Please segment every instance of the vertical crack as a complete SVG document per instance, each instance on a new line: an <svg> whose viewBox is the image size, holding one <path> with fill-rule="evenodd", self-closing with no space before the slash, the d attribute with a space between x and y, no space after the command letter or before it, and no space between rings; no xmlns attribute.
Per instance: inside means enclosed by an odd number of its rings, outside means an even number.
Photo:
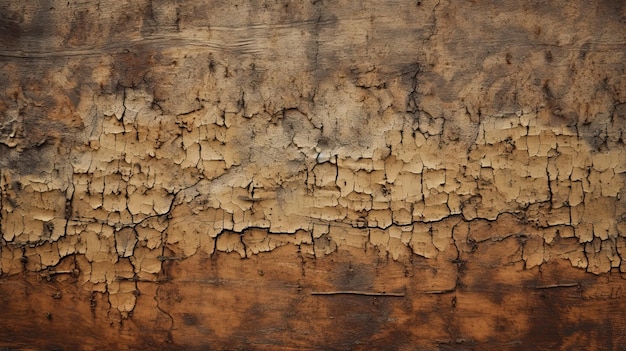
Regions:
<svg viewBox="0 0 626 351"><path fill-rule="evenodd" d="M161 300L161 290L162 286L161 282L157 282L157 289L154 298L156 305L157 310L164 314L169 320L170 322L169 329L167 334L165 338L162 342L162 344L167 344L172 342L172 333L171 335L172 330L174 330L175 321L172 315L167 311L162 308L160 304Z"/></svg>
<svg viewBox="0 0 626 351"><path fill-rule="evenodd" d="M438 30L437 25L437 20L436 11L439 6L442 0L438 0L432 10L432 25L431 30L424 42L429 41L431 40L434 35L436 35ZM418 2L418 5L422 3Z"/></svg>

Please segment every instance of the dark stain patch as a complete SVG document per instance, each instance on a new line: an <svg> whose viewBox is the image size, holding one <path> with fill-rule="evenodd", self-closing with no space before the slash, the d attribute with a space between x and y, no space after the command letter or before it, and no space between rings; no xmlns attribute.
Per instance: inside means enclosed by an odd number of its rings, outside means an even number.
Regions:
<svg viewBox="0 0 626 351"><path fill-rule="evenodd" d="M550 86L550 82L549 80L545 80L542 86L542 90L543 90L546 101L549 108L554 108L558 105L558 101L555 95Z"/></svg>
<svg viewBox="0 0 626 351"><path fill-rule="evenodd" d="M44 144L39 147L26 148L21 151L14 148L8 148L3 145L0 145L0 152L4 156L0 158L0 165L9 169L18 174L22 175L35 174L41 171L52 169L54 159L51 155L55 155L56 151L55 146L48 144Z"/></svg>
<svg viewBox="0 0 626 351"><path fill-rule="evenodd" d="M596 4L595 19L598 26L605 26L609 23L625 24L626 10L626 2L618 0L609 0L607 1L598 1Z"/></svg>
<svg viewBox="0 0 626 351"><path fill-rule="evenodd" d="M344 291L345 290L354 290L358 291L360 290L367 291L372 289L373 283L376 273L373 266L363 264L341 263L338 268L334 277L333 284L336 290Z"/></svg>
<svg viewBox="0 0 626 351"><path fill-rule="evenodd" d="M111 69L111 84L113 87L126 88L134 88L145 85L146 81L146 76L153 66L157 61L157 54L154 49L146 46L135 46L125 50L123 53L113 55Z"/></svg>
<svg viewBox="0 0 626 351"><path fill-rule="evenodd" d="M339 324L346 326L347 333L343 333L337 341L336 345L344 345L348 349L358 345L367 345L369 339L381 332L381 328L386 324L390 312L389 307L390 302L388 299L374 298L365 298L354 296L343 296L332 301L331 310L335 311L334 316Z"/></svg>
<svg viewBox="0 0 626 351"><path fill-rule="evenodd" d="M554 297L550 291L540 291L538 299L533 300L536 304L535 308L542 312L531 316L530 323L531 327L523 338L525 344L532 345L541 345L546 348L557 349L563 344L563 337L561 324L563 321L559 307L559 303L564 303Z"/></svg>
<svg viewBox="0 0 626 351"><path fill-rule="evenodd" d="M56 45L55 37L58 33L60 28L57 21L58 16L52 13L52 7L46 2L31 2L22 4L19 6L10 6L14 3L8 2L4 2L4 4L0 4L0 43L4 44L2 49L43 50L48 49Z"/></svg>
<svg viewBox="0 0 626 351"><path fill-rule="evenodd" d="M574 323L568 324L563 327L563 332L566 337L576 336L576 346L589 350L595 349L598 350L616 350L613 336L616 331L610 318L606 318L605 320L597 322L586 320L580 320Z"/></svg>
<svg viewBox="0 0 626 351"><path fill-rule="evenodd" d="M215 59L214 59L212 54L209 54L208 61L208 68L210 73L215 74L216 70L216 64Z"/></svg>
<svg viewBox="0 0 626 351"><path fill-rule="evenodd" d="M4 12L6 14L4 16L0 16L0 42L3 46L8 47L16 46L19 42L21 37L22 31L20 27L19 20L15 16L11 16Z"/></svg>
<svg viewBox="0 0 626 351"><path fill-rule="evenodd" d="M583 61L586 57L591 48L591 44L587 42L582 45L579 51L579 58Z"/></svg>
<svg viewBox="0 0 626 351"><path fill-rule="evenodd" d="M507 64L511 64L512 62L512 58L513 58L511 54L507 52L505 56L505 59Z"/></svg>
<svg viewBox="0 0 626 351"><path fill-rule="evenodd" d="M553 59L553 55L551 50L546 50L545 53L545 58L546 62L551 63L552 63Z"/></svg>
<svg viewBox="0 0 626 351"><path fill-rule="evenodd" d="M330 321L329 328L324 328L324 338L316 339L315 347L328 350L350 350L367 348L377 345L392 349L401 346L402 339L394 340L386 335L390 332L388 323L392 312L392 307L395 302L385 298L348 295L327 296L322 303L323 312L327 314ZM334 329L333 326L341 326L341 329ZM396 330L397 333L403 333Z"/></svg>
<svg viewBox="0 0 626 351"><path fill-rule="evenodd" d="M191 314L187 313L183 313L182 318L184 324L188 326L194 326L198 324L199 323L198 318L196 315Z"/></svg>

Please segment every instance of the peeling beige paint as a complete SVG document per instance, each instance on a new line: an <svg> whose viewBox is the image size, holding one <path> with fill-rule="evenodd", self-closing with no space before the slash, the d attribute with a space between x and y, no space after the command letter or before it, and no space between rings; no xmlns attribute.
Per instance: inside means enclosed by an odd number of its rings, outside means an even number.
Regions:
<svg viewBox="0 0 626 351"><path fill-rule="evenodd" d="M361 56L360 45L349 57L366 57L367 66L342 61L334 67L332 46L312 63L298 51L298 35L312 35L313 29L296 30L278 26L279 38L295 45L296 49L275 48L280 60L223 50L216 53L191 43L146 49L145 55L160 55L158 63L144 69L141 62L121 62L150 83L123 84L123 79L102 89L119 70L113 52L100 59L85 58L94 69L78 88L80 102L60 118L77 131L75 136L56 136L60 127L43 136L45 161L22 168L3 164L1 171L1 275L50 269L64 257L77 256L80 278L86 289L108 293L111 306L127 317L136 304L137 281L157 281L164 261L189 257L198 253L233 252L244 258L287 245L298 245L303 256L322 257L344 246L380 250L381 256L400 261L412 255L434 258L453 247L458 251L473 251L477 242L514 236L520 239L519 258L528 269L555 259L568 259L572 265L600 275L614 269L626 272L622 258L626 234L624 192L626 163L623 77L613 77L606 93L586 89L582 82L595 79L596 66L606 73L623 64L624 44L615 44L618 58L609 58L599 49L589 53L608 60L604 66L563 53L562 63L578 67L569 80L548 79L540 72L547 69L533 51L525 73L542 84L520 87L515 103L508 97L490 98L509 82L528 84L520 76L488 78L504 62L495 54L484 59L482 71L460 72L475 79L474 83L456 79L445 57L460 57L448 43L452 32L410 27L414 31L427 33L431 44L424 48L411 44L405 53L419 52L412 61L403 56L387 64L384 57ZM20 155L36 149L39 135L29 135L19 107L36 103L24 95L24 83L16 80L4 88L2 150ZM338 16L330 41L340 46L344 39L368 27L358 19ZM251 29L264 31L248 49L268 55L266 47L274 48L264 26ZM206 36L201 27L191 25L169 35L180 40ZM563 90L560 109L579 116L567 121L555 109L551 90ZM64 89L69 72L46 71L53 83ZM229 41L240 34L217 30L205 40ZM439 89L460 91L460 96L449 101ZM429 19L436 5L429 14L411 8L417 18ZM67 61L78 65L89 50ZM1 61L6 71L17 70L11 63ZM321 67L301 70L304 63ZM57 47L48 52L67 55ZM373 41L375 50L385 46ZM132 80L132 72L120 70Z"/></svg>

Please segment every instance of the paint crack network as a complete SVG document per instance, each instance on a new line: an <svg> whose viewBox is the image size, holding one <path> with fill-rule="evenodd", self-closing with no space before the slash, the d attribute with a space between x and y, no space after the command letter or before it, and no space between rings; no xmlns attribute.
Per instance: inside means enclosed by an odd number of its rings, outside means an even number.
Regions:
<svg viewBox="0 0 626 351"><path fill-rule="evenodd" d="M380 7L378 15L356 7L336 14L314 7L301 10L311 16L294 22L240 23L204 26L197 17L176 17L176 25L150 28L128 23L116 44L103 34L100 53L69 28L63 45L45 41L23 41L0 51L0 64L7 83L2 87L0 131L0 265L2 277L29 271L55 275L70 272L86 290L107 293L111 308L128 317L137 303L138 282L161 282L165 264L201 253L233 252L243 259L287 245L296 245L302 257L319 258L346 247L376 250L384 259L407 260L416 255L430 259L474 251L484 243L517 239L520 249L511 261L523 261L527 269L558 259L595 274L626 270L626 220L625 77L605 73L624 70L624 44L595 41L585 55L573 49L585 43L563 42L547 53L538 28L529 29L505 47L499 33L489 33L485 51L467 52L483 46L449 29L468 25L443 15L450 3L425 2L402 4L402 27L388 21L399 12ZM587 27L576 31L599 32ZM451 64L465 59L463 67ZM464 49L453 43L468 42Z"/></svg>

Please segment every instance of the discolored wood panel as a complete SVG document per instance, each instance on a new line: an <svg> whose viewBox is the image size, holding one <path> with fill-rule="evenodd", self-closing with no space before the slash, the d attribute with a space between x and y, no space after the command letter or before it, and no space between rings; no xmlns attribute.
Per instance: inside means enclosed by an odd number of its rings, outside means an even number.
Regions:
<svg viewBox="0 0 626 351"><path fill-rule="evenodd" d="M2 279L2 318L1 338L5 346L39 349L264 349L271 350L312 349L350 350L354 349L523 350L580 349L619 350L626 340L626 322L623 317L625 282L619 275L611 273L599 278L574 268L564 261L551 262L530 270L524 269L522 260L510 260L519 249L519 241L513 237L500 242L481 243L474 251L455 260L445 259L434 262L416 257L406 262L393 261L380 256L378 251L343 250L319 259L303 259L295 247L285 247L244 260L233 254L198 255L184 261L173 261L167 265L162 283L137 283L137 307L129 319L112 319L105 297L77 288L73 279L56 276L49 281L33 274Z"/></svg>
<svg viewBox="0 0 626 351"><path fill-rule="evenodd" d="M626 77L626 6L620 1L290 1L84 1L0 2L0 349L326 349L483 350L624 349L623 273L626 269Z"/></svg>

